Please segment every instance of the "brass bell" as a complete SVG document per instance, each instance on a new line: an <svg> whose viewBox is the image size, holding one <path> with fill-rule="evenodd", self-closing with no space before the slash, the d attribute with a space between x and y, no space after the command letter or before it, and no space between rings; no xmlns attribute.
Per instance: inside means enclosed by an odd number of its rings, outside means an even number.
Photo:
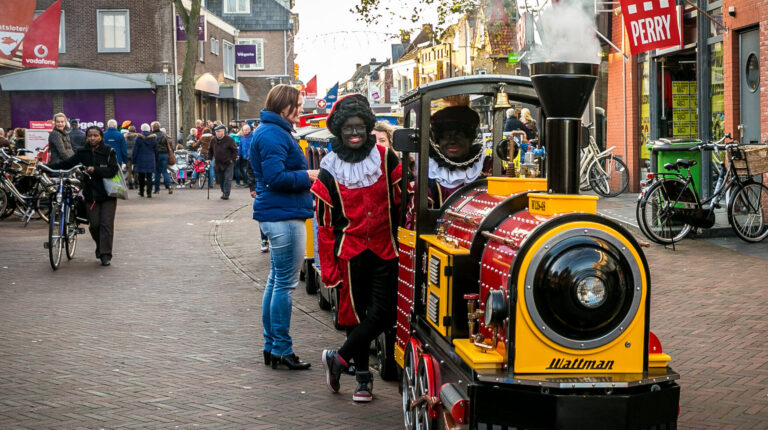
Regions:
<svg viewBox="0 0 768 430"><path fill-rule="evenodd" d="M504 84L501 84L498 92L496 96L496 101L494 105L494 109L507 109L511 107L511 105L509 102L509 98L508 94L504 90Z"/></svg>

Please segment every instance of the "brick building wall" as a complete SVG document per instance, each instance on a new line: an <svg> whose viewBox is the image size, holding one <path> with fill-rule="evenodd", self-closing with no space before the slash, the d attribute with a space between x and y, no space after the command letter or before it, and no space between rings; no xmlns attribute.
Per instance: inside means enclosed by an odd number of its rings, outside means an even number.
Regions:
<svg viewBox="0 0 768 430"><path fill-rule="evenodd" d="M263 39L264 70L238 70L238 80L245 87L250 99L250 103L239 103L239 115L241 119L258 118L263 107L268 93L272 87L272 83L289 83L293 81L294 62L295 58L294 49L294 36L292 31L240 31L238 37L248 39Z"/></svg>
<svg viewBox="0 0 768 430"><path fill-rule="evenodd" d="M724 41L723 47L725 130L731 132L734 138L740 139L738 126L741 122L740 108L739 65L739 32L758 26L760 38L760 103L761 141L768 141L768 0L723 0L723 24L728 27L730 31L723 35ZM727 11L730 6L734 7L735 16L729 16Z"/></svg>
<svg viewBox="0 0 768 430"><path fill-rule="evenodd" d="M203 61L199 61L200 52L198 52L198 59L195 66L195 75L200 75L204 73L211 73L219 83L233 84L235 80L224 77L223 68L223 39L235 45L235 37L206 21L206 40L202 43ZM187 41L179 41L177 44L177 56L179 73L180 75L183 66L187 48ZM211 38L215 38L219 47L219 55L211 53Z"/></svg>
<svg viewBox="0 0 768 430"><path fill-rule="evenodd" d="M629 184L629 192L635 192L639 191L639 174L640 170L639 147L639 115L640 99L638 95L638 77L636 71L636 56L631 56L624 67L624 56L612 49L608 56L607 90L606 113L607 117L606 142L607 147L615 146L614 154L620 155L627 165L630 173ZM613 16L611 39L617 46L621 47L623 31L621 16ZM625 154L625 140L627 149ZM622 77L626 74L626 80Z"/></svg>
<svg viewBox="0 0 768 430"><path fill-rule="evenodd" d="M161 73L163 61L172 63L172 43L173 31L171 2L151 0L62 0L62 9L65 15L65 52L59 54L59 67L73 67L122 73ZM98 37L97 10L109 10L123 9L129 10L130 44L130 52L112 53L98 52ZM52 4L55 0L37 0L36 10L44 10Z"/></svg>

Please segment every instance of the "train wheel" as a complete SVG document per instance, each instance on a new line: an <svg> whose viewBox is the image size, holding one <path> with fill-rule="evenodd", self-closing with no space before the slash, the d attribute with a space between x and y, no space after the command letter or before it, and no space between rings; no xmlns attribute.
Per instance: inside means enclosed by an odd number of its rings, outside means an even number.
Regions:
<svg viewBox="0 0 768 430"><path fill-rule="evenodd" d="M306 260L304 266L305 266L304 273L305 290L307 294L312 294L316 293L317 289L316 276L312 260Z"/></svg>
<svg viewBox="0 0 768 430"><path fill-rule="evenodd" d="M333 288L330 292L331 311L333 324L335 329L340 330L344 328L343 326L339 324L339 288Z"/></svg>
<svg viewBox="0 0 768 430"><path fill-rule="evenodd" d="M402 406L405 430L415 430L416 417L415 416L415 410L411 409L412 402L417 398L416 393L416 362L414 352L410 344L406 348L404 359L404 367L402 373Z"/></svg>
<svg viewBox="0 0 768 430"><path fill-rule="evenodd" d="M431 357L428 355L423 355L419 361L416 376L416 399L426 399L434 395L432 386L434 382L434 377L432 368L430 363ZM423 400L414 408L415 420L415 430L431 430L437 428L437 423L434 417L434 413L430 406L428 401Z"/></svg>
<svg viewBox="0 0 768 430"><path fill-rule="evenodd" d="M375 346L375 350L380 376L382 380L393 381L397 379L397 365L394 359L395 329L393 328L382 332L374 341Z"/></svg>
<svg viewBox="0 0 768 430"><path fill-rule="evenodd" d="M320 288L318 288L316 292L318 305L322 310L330 310L331 308L331 303L324 297Z"/></svg>

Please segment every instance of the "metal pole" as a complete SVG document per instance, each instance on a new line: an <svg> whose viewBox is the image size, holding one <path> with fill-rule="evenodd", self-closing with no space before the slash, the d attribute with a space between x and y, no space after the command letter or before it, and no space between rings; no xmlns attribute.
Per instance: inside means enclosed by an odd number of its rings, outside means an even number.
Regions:
<svg viewBox="0 0 768 430"><path fill-rule="evenodd" d="M177 54L177 42L176 19L176 14L175 3L172 2L172 13L173 11L172 21L174 26L173 37L173 66L172 70L174 78L174 105L175 109L176 129L181 128L179 127L180 119L180 112L178 104L178 80L177 78L178 74L177 65L178 61Z"/></svg>

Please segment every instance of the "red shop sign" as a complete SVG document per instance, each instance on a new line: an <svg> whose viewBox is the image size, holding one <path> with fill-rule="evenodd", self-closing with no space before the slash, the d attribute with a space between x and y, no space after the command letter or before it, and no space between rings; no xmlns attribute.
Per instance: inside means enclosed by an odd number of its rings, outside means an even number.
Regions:
<svg viewBox="0 0 768 430"><path fill-rule="evenodd" d="M625 28L629 36L630 51L633 55L655 49L661 49L680 45L680 30L678 24L675 0L620 0Z"/></svg>

